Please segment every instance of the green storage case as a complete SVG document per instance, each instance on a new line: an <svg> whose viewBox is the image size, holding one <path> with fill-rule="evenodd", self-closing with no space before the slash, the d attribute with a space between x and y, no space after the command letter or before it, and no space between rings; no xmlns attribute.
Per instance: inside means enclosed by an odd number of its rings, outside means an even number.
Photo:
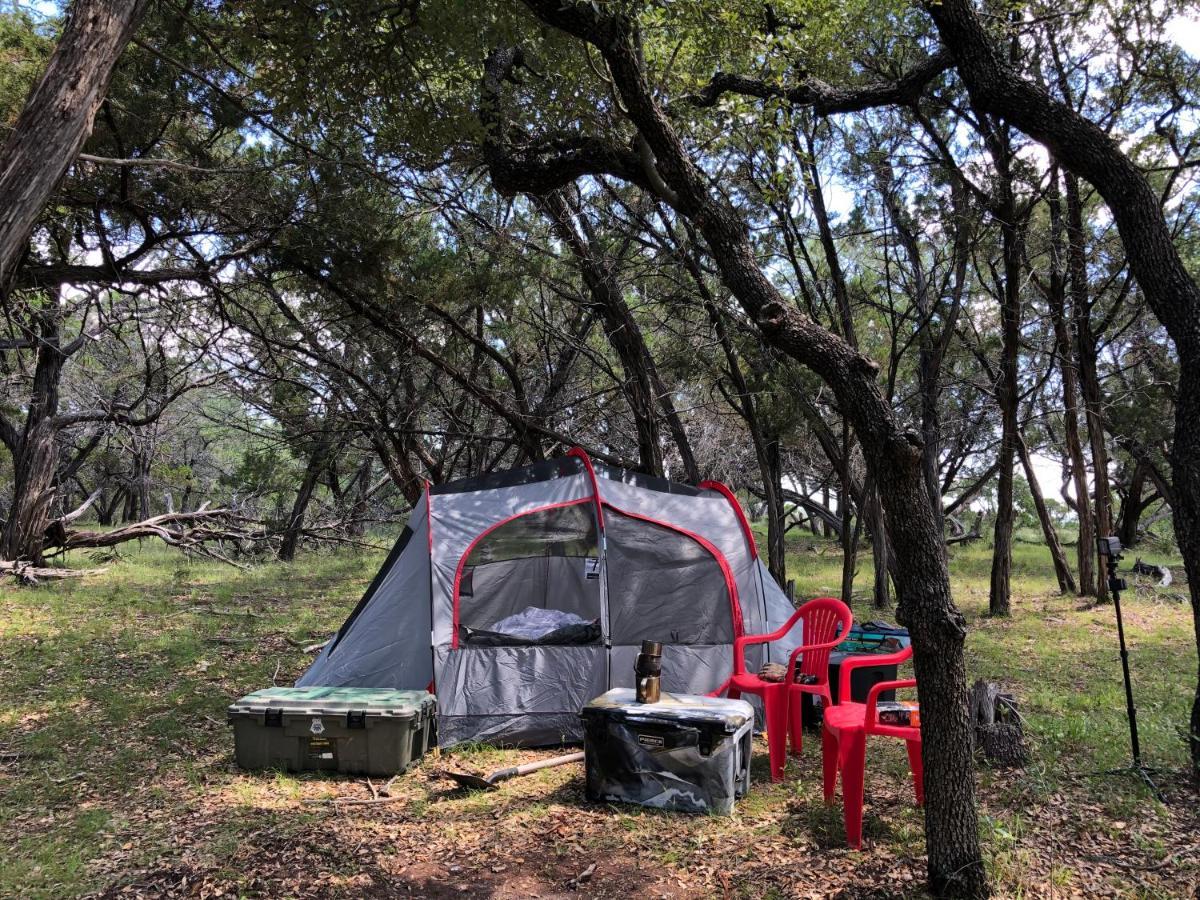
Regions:
<svg viewBox="0 0 1200 900"><path fill-rule="evenodd" d="M435 743L436 701L433 695L420 691L340 687L275 688L252 692L228 707L228 718L234 728L237 765L243 769L323 770L350 774L390 776L404 771Z"/></svg>

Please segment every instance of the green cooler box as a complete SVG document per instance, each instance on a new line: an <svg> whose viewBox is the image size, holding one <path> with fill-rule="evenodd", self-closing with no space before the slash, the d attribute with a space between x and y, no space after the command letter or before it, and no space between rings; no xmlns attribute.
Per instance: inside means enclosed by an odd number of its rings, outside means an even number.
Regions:
<svg viewBox="0 0 1200 900"><path fill-rule="evenodd" d="M432 694L421 691L341 687L274 688L253 692L228 707L228 719L234 727L237 765L245 769L321 770L352 774L390 776L404 771L434 743L436 700Z"/></svg>

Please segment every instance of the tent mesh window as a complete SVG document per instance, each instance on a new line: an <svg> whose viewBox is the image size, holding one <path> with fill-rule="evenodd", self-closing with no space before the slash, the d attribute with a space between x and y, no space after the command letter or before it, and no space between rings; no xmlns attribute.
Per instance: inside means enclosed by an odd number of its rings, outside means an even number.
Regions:
<svg viewBox="0 0 1200 900"><path fill-rule="evenodd" d="M615 645L635 645L646 638L674 645L706 645L731 643L734 637L733 600L717 557L694 538L668 527L629 516L605 507L605 523L611 641Z"/></svg>
<svg viewBox="0 0 1200 900"><path fill-rule="evenodd" d="M600 638L600 587L597 532L591 500L522 514L485 534L469 549L458 585L459 640L466 645L487 646L596 643Z"/></svg>

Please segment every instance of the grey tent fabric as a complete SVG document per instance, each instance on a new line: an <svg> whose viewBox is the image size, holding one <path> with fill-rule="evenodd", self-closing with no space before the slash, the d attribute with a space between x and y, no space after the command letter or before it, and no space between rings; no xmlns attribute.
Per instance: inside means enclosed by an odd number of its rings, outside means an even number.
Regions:
<svg viewBox="0 0 1200 900"><path fill-rule="evenodd" d="M757 557L752 539L731 495L593 464L579 451L567 457L427 489L388 560L344 626L299 681L299 685L347 685L422 689L433 683L439 706L439 742L444 746L468 740L530 746L576 741L582 736L579 712L586 702L613 687L633 685L633 662L642 639L663 641L663 687L671 692L705 694L719 687L730 674L734 636L774 631L792 613L792 606ZM596 630L570 642L548 643L494 632L493 626L532 607L551 619L578 616ZM769 649L771 659L783 658L799 640L798 628L782 646ZM751 647L746 662L756 666L766 652Z"/></svg>
<svg viewBox="0 0 1200 900"><path fill-rule="evenodd" d="M735 634L731 594L717 558L694 539L669 528L610 510L605 522L610 638L617 645L639 644L644 639L657 640L669 645L731 643Z"/></svg>
<svg viewBox="0 0 1200 900"><path fill-rule="evenodd" d="M430 605L420 599L428 597L430 573L426 508L426 501L423 497L414 509L398 545L403 542L400 553L389 555L390 566L385 566L370 586L351 621L325 647L308 671L296 682L297 686L333 685L403 689L424 689L433 679L433 663L430 642Z"/></svg>
<svg viewBox="0 0 1200 900"><path fill-rule="evenodd" d="M792 602L774 580L765 564L760 559L755 562L762 586L766 610L766 619L765 626L760 633L766 633L780 628L795 611ZM780 640L772 643L768 646L769 654L767 661L785 664L792 651L803 643L803 623L799 622Z"/></svg>

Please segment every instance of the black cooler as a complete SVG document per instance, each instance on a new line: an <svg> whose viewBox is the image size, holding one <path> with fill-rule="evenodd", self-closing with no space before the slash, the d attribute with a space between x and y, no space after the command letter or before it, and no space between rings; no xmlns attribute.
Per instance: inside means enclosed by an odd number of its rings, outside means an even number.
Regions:
<svg viewBox="0 0 1200 900"><path fill-rule="evenodd" d="M907 629L874 622L861 623L855 623L845 640L830 654L830 685L833 704L839 703L840 683L840 667L843 660L850 656L879 655L889 654L911 643ZM870 664L853 669L850 678L850 699L856 702L865 702L870 689L877 683L897 680L898 668L896 664ZM802 722L806 729L819 729L822 719L821 698L807 693L801 695ZM895 700L895 691L882 691L878 697L882 702Z"/></svg>
<svg viewBox="0 0 1200 900"><path fill-rule="evenodd" d="M657 703L637 703L634 689L616 688L589 702L582 710L586 760L586 795L589 800L628 802L666 810L731 814L735 801L749 790L754 710L746 701L702 696L663 693Z"/></svg>

